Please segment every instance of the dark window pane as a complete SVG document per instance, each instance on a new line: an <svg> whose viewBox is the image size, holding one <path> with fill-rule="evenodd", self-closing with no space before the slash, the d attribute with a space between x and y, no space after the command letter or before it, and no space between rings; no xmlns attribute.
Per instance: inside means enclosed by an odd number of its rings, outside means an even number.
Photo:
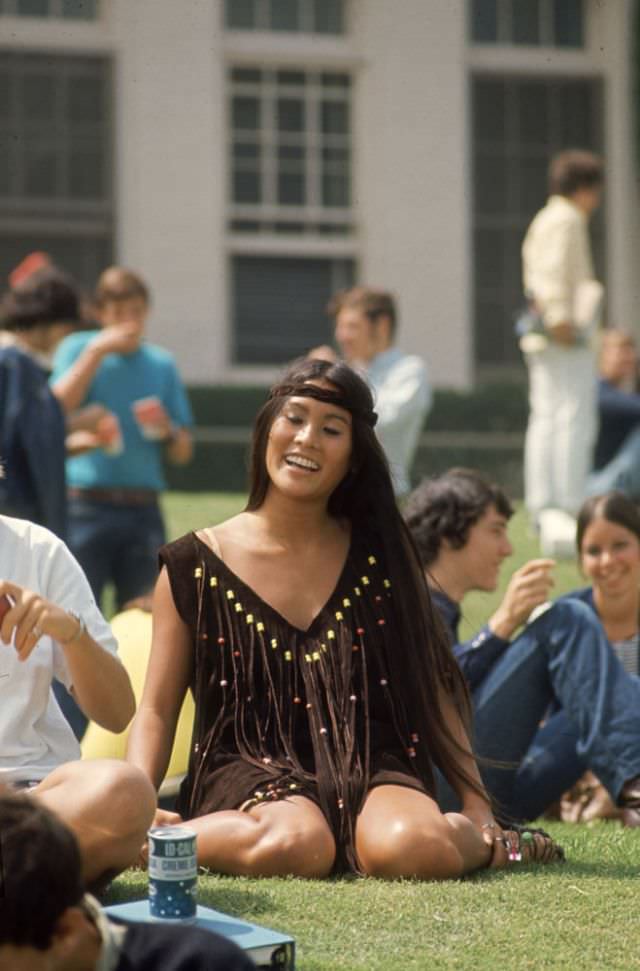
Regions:
<svg viewBox="0 0 640 971"><path fill-rule="evenodd" d="M549 155L545 154L538 157L526 157L521 159L518 168L518 189L517 210L524 220L528 220L532 214L544 205L547 194L547 176Z"/></svg>
<svg viewBox="0 0 640 971"><path fill-rule="evenodd" d="M475 342L476 362L481 365L504 365L516 360L519 355L517 342L513 335L512 319L500 300L478 300L476 307L476 329Z"/></svg>
<svg viewBox="0 0 640 971"><path fill-rule="evenodd" d="M340 34L344 33L344 25L343 0L314 0L314 30L319 33L330 34Z"/></svg>
<svg viewBox="0 0 640 971"><path fill-rule="evenodd" d="M23 164L24 194L30 197L52 197L57 195L57 169L58 161L56 148L44 142L35 139L26 141L24 148Z"/></svg>
<svg viewBox="0 0 640 971"><path fill-rule="evenodd" d="M474 236L474 266L476 291L483 290L500 290L504 279L504 245L503 234L501 230L476 229Z"/></svg>
<svg viewBox="0 0 640 971"><path fill-rule="evenodd" d="M75 150L70 153L68 165L68 191L71 198L94 199L100 199L106 197L104 166L104 160L102 154L98 151L84 150Z"/></svg>
<svg viewBox="0 0 640 971"><path fill-rule="evenodd" d="M237 160L250 160L259 161L261 152L260 146L254 143L242 143L236 142L233 147L233 158Z"/></svg>
<svg viewBox="0 0 640 971"><path fill-rule="evenodd" d="M63 267L82 285L88 290L94 287L98 275L105 267L113 263L113 253L111 239L107 237L98 237L82 234L72 237L63 237L42 233L34 235L13 232L9 234L0 234L0 278L6 280L8 274L30 251L43 250L51 256L55 263Z"/></svg>
<svg viewBox="0 0 640 971"><path fill-rule="evenodd" d="M476 157L474 171L475 206L477 211L484 214L496 214L508 212L508 205L507 186L508 164L506 159L502 156L489 156L481 155Z"/></svg>
<svg viewBox="0 0 640 971"><path fill-rule="evenodd" d="M276 75L276 80L279 85L292 85L296 87L304 86L306 82L306 76L304 72L294 71L278 71Z"/></svg>
<svg viewBox="0 0 640 971"><path fill-rule="evenodd" d="M321 73L321 83L323 87L335 87L343 89L346 89L350 87L351 79L350 75L346 74L326 73Z"/></svg>
<svg viewBox="0 0 640 971"><path fill-rule="evenodd" d="M260 128L260 103L257 98L253 98L241 96L237 96L232 98L232 125L235 130L254 130Z"/></svg>
<svg viewBox="0 0 640 971"><path fill-rule="evenodd" d="M471 36L473 41L482 43L485 42L497 42L498 32L497 0L472 0L471 5Z"/></svg>
<svg viewBox="0 0 640 971"><path fill-rule="evenodd" d="M548 85L535 82L524 82L514 87L516 109L515 114L518 138L523 143L540 146L544 149L549 139L549 127L550 121L549 104L550 90Z"/></svg>
<svg viewBox="0 0 640 971"><path fill-rule="evenodd" d="M582 0L554 0L554 29L555 45L563 47L581 47L584 43L584 16Z"/></svg>
<svg viewBox="0 0 640 971"><path fill-rule="evenodd" d="M300 223L278 221L273 225L274 232L283 234L287 233L291 234L292 233L299 234L304 233L306 226Z"/></svg>
<svg viewBox="0 0 640 971"><path fill-rule="evenodd" d="M322 152L322 161L329 163L340 163L347 164L350 159L350 152L348 148L323 147Z"/></svg>
<svg viewBox="0 0 640 971"><path fill-rule="evenodd" d="M350 204L350 190L348 174L330 174L324 173L322 180L322 204L326 207L348 207Z"/></svg>
<svg viewBox="0 0 640 971"><path fill-rule="evenodd" d="M300 173L286 172L280 171L278 177L278 203L284 205L304 205L306 200L304 175Z"/></svg>
<svg viewBox="0 0 640 971"><path fill-rule="evenodd" d="M273 31L296 31L300 29L299 18L298 0L270 0L270 26Z"/></svg>
<svg viewBox="0 0 640 971"><path fill-rule="evenodd" d="M277 102L277 117L278 129L282 132L300 132L304 130L305 126L305 106L303 101L298 99L283 98L279 98Z"/></svg>
<svg viewBox="0 0 640 971"><path fill-rule="evenodd" d="M235 81L247 83L260 83L262 76L262 72L258 69L232 68L231 73L231 78Z"/></svg>
<svg viewBox="0 0 640 971"><path fill-rule="evenodd" d="M55 86L51 74L26 74L22 80L22 106L25 120L49 122L54 119L54 108Z"/></svg>
<svg viewBox="0 0 640 971"><path fill-rule="evenodd" d="M503 141L506 133L506 96L505 83L501 81L485 80L476 80L473 85L473 119L474 141L489 142Z"/></svg>
<svg viewBox="0 0 640 971"><path fill-rule="evenodd" d="M539 23L540 19L539 0L512 0L512 40L514 44L536 45L540 43Z"/></svg>
<svg viewBox="0 0 640 971"><path fill-rule="evenodd" d="M11 108L11 95L12 83L10 75L8 73L2 72L0 75L0 117L5 119L10 116Z"/></svg>
<svg viewBox="0 0 640 971"><path fill-rule="evenodd" d="M97 13L97 0L63 0L62 5L62 16L66 18L83 19L89 20L96 19Z"/></svg>
<svg viewBox="0 0 640 971"><path fill-rule="evenodd" d="M238 29L254 29L256 26L256 4L255 0L226 0L225 7L225 20L227 28Z"/></svg>
<svg viewBox="0 0 640 971"><path fill-rule="evenodd" d="M568 83L561 87L557 93L557 102L561 120L561 143L563 147L571 147L578 146L587 148L594 147L594 114L590 86L580 83Z"/></svg>
<svg viewBox="0 0 640 971"><path fill-rule="evenodd" d="M45 17L49 15L49 0L17 0L16 7L16 13L20 16L30 16Z"/></svg>
<svg viewBox="0 0 640 971"><path fill-rule="evenodd" d="M304 163L306 156L306 150L303 146L279 145L278 150L278 158L282 161L296 161Z"/></svg>
<svg viewBox="0 0 640 971"><path fill-rule="evenodd" d="M104 86L101 79L94 77L86 77L76 76L69 79L68 84L68 117L71 122L90 123L100 123L103 119L105 114L104 95Z"/></svg>
<svg viewBox="0 0 640 971"><path fill-rule="evenodd" d="M232 220L230 224L231 231L246 232L259 232L261 227L260 223L258 222L246 220Z"/></svg>
<svg viewBox="0 0 640 971"><path fill-rule="evenodd" d="M11 189L11 181L10 164L8 152L0 149L0 195L5 196L10 195Z"/></svg>
<svg viewBox="0 0 640 971"><path fill-rule="evenodd" d="M234 362L244 364L279 364L307 352L310 347L327 342L332 334L325 310L328 299L334 291L354 285L355 268L352 260L256 257L241 257L232 259Z"/></svg>
<svg viewBox="0 0 640 971"><path fill-rule="evenodd" d="M321 103L321 129L324 134L348 134L349 130L349 106L347 102L341 101L333 101L323 100Z"/></svg>
<svg viewBox="0 0 640 971"><path fill-rule="evenodd" d="M261 196L260 177L258 172L246 171L235 171L233 177L233 194L234 202L242 204L256 204L261 202Z"/></svg>

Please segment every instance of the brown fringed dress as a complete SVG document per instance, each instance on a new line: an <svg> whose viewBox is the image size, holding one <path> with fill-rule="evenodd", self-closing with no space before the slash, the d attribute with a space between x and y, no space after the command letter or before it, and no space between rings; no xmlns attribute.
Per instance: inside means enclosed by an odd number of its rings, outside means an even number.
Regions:
<svg viewBox="0 0 640 971"><path fill-rule="evenodd" d="M225 809L238 809L248 800L282 799L295 794L309 797L321 808L333 832L337 848L336 871L358 870L354 845L355 821L368 791L379 784L402 785L426 792L428 788L414 770L419 726L408 724L403 703L390 676L392 652L403 651L394 634L393 593L376 552L353 543L333 594L306 631L293 626L246 584L193 532L161 549L160 562L166 566L177 611L192 632L194 659L192 687L196 711L188 773L181 790L177 810L187 819Z"/></svg>

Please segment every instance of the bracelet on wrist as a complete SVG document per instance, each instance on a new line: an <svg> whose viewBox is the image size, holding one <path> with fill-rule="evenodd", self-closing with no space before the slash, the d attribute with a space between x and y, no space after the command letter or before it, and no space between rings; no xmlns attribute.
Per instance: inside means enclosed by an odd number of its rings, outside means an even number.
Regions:
<svg viewBox="0 0 640 971"><path fill-rule="evenodd" d="M78 613L73 610L66 610L67 615L76 620L78 625L76 632L71 637L64 641L57 641L63 647L67 647L79 639L86 631L86 625L82 617Z"/></svg>

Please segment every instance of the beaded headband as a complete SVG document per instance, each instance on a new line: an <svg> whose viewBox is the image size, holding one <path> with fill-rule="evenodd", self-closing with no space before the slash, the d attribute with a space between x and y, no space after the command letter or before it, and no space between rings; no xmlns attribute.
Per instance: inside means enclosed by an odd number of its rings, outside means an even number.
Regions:
<svg viewBox="0 0 640 971"><path fill-rule="evenodd" d="M279 385L270 392L269 399L284 397L309 397L322 402L335 405L347 411L357 418L365 422L369 427L374 428L379 417L374 410L364 410L353 407L346 403L344 396L340 391L332 391L310 383L303 383L297 384L289 383Z"/></svg>

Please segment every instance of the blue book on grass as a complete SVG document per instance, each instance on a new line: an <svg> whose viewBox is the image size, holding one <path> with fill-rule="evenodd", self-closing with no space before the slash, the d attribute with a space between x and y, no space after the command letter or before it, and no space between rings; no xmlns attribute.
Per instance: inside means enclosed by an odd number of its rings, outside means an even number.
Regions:
<svg viewBox="0 0 640 971"><path fill-rule="evenodd" d="M282 971L295 971L295 942L291 937L198 904L196 921L192 925L220 934L233 941L241 948L247 952L258 968L276 968ZM130 921L144 921L151 922L148 899L108 906L103 909L108 915Z"/></svg>

